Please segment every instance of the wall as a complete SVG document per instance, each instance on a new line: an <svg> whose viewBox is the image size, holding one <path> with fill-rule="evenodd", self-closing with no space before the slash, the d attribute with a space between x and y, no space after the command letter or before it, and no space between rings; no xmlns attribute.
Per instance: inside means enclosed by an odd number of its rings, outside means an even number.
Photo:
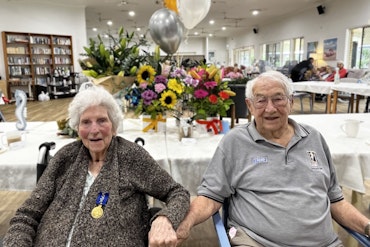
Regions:
<svg viewBox="0 0 370 247"><path fill-rule="evenodd" d="M73 51L75 70L77 72L81 70L78 62L79 54L84 53L83 46L87 45L86 36L85 11L83 7L68 7L52 4L31 4L26 1L19 2L19 1L0 0L0 31L7 31L51 34L70 35L72 36L73 46ZM5 78L3 49L2 48L2 41L0 38L0 77Z"/></svg>
<svg viewBox="0 0 370 247"><path fill-rule="evenodd" d="M230 49L251 45L255 47L256 58L260 58L259 50L259 46L265 43L269 43L300 37L304 37L304 50L307 51L307 42L319 41L318 53L323 52L323 42L325 39L338 38L337 47L337 60L344 60L346 66L348 63L346 55L346 35L347 29L366 25L370 25L370 2L367 0L330 0L323 2L326 9L324 15L319 15L316 8L299 13L275 22L267 26L263 26L259 27L259 31L257 35L251 31L242 35L227 40ZM336 61L328 61L327 64L335 67Z"/></svg>
<svg viewBox="0 0 370 247"><path fill-rule="evenodd" d="M266 26L259 26L259 30L258 34L254 34L252 30L238 36L226 39L212 38L197 38L190 37L185 39L179 47L178 52L183 53L192 53L196 55L203 55L208 51L215 52L214 62L227 65L233 64L232 53L233 49L249 46L255 47L255 57L259 58L259 47L261 44L274 42L303 36L305 40L304 49L307 50L307 42L319 41L319 49L322 51L323 42L325 39L338 38L337 58L343 60L348 65L346 56L345 58L346 36L347 29L366 25L370 25L369 17L370 9L369 0L324 0L323 4L326 8L326 13L320 16L315 8L287 17ZM27 1L22 1L22 5L17 1L0 0L0 31L11 31L56 34L73 35L73 42L75 65L75 71L81 70L77 61L80 53L83 53L83 46L87 45L86 33L85 14L83 7L69 7L47 4L38 5L27 3ZM0 76L5 76L3 56L3 52L0 48ZM331 66L336 62L331 62Z"/></svg>

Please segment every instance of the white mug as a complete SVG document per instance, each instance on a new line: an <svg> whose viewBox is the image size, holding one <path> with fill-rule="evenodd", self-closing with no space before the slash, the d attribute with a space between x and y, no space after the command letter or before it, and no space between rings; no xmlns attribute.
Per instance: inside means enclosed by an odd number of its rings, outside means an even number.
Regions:
<svg viewBox="0 0 370 247"><path fill-rule="evenodd" d="M26 132L19 131L15 130L17 131L9 131L2 135L1 139L2 145L9 148L13 148L23 146L25 142L26 138Z"/></svg>
<svg viewBox="0 0 370 247"><path fill-rule="evenodd" d="M353 137L351 138L357 137L359 131L360 123L362 123L362 121L353 119L348 119L344 121L344 122L341 126L342 131L349 137Z"/></svg>

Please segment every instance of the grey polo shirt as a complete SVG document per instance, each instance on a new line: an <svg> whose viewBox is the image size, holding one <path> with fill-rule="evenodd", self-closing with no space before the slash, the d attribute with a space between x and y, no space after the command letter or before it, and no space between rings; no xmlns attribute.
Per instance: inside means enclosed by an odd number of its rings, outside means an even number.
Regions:
<svg viewBox="0 0 370 247"><path fill-rule="evenodd" d="M230 203L228 225L242 228L254 239L265 246L333 246L340 243L333 229L329 203L338 201L343 199L343 195L337 180L335 170L328 147L321 134L310 126L299 124L290 118L289 123L293 124L296 133L286 147L268 141L257 132L254 122L235 127L222 139L205 173L201 184L198 189L198 195L202 195L221 202L226 198L230 198Z"/></svg>

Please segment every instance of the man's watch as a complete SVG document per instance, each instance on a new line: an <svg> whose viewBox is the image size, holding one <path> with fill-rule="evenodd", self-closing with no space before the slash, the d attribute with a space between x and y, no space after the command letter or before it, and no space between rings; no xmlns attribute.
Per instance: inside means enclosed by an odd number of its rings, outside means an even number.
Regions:
<svg viewBox="0 0 370 247"><path fill-rule="evenodd" d="M369 238L370 236L370 222L368 222L368 223L365 227L364 231L366 236Z"/></svg>

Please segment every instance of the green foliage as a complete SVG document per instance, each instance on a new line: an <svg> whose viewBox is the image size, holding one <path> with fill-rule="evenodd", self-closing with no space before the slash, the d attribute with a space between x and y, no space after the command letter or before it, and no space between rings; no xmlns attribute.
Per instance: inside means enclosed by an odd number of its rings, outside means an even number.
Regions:
<svg viewBox="0 0 370 247"><path fill-rule="evenodd" d="M135 75L136 71L140 64L146 60L146 56L140 55L140 47L146 45L146 39L142 38L135 40L135 32L129 33L121 27L118 33L118 38L116 38L112 35L109 35L112 45L108 47L106 47L100 35L97 36L98 42L91 38L90 38L88 47L83 47L86 53L80 55L88 57L87 58L79 61L79 62L84 74L90 77L97 78L113 75L129 76Z"/></svg>

